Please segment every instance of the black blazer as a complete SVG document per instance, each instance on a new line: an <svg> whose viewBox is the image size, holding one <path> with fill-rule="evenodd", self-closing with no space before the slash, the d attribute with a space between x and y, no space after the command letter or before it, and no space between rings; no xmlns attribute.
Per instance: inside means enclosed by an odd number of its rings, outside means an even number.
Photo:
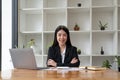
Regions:
<svg viewBox="0 0 120 80"><path fill-rule="evenodd" d="M80 61L78 57L77 50L77 48L73 46L67 46L66 49L65 56L64 63L62 63L62 57L60 51L60 47L58 46L54 47L50 47L48 51L48 55L47 62L49 58L50 59L53 59L57 64L57 66L62 66L75 67L79 67L80 63ZM78 60L78 62L73 64L70 63L71 61L75 56ZM47 66L48 66L48 65L47 64Z"/></svg>

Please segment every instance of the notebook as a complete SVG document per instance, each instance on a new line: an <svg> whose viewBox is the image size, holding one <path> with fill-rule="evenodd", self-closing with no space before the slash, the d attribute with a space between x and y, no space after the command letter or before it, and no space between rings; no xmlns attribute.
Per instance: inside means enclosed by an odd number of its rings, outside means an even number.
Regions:
<svg viewBox="0 0 120 80"><path fill-rule="evenodd" d="M79 68L89 70L99 71L102 70L106 70L108 68L96 66L82 66L84 67L80 66Z"/></svg>
<svg viewBox="0 0 120 80"><path fill-rule="evenodd" d="M16 49L9 49L10 53L14 68L28 69L46 69L49 67L37 67L37 66L34 53L33 54L33 49L31 48L20 48L22 49L18 48L14 48Z"/></svg>

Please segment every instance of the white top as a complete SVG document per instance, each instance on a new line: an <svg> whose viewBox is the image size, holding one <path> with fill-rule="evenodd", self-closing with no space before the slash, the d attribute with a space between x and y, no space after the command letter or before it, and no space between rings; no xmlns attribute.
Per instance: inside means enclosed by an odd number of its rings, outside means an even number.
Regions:
<svg viewBox="0 0 120 80"><path fill-rule="evenodd" d="M65 56L66 48L66 46L64 50L62 54L61 52L62 59L62 63L64 63Z"/></svg>

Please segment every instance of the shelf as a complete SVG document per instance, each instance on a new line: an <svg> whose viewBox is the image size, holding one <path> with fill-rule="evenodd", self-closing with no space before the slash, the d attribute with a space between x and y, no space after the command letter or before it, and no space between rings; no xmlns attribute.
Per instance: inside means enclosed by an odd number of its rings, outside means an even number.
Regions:
<svg viewBox="0 0 120 80"><path fill-rule="evenodd" d="M35 57L42 57L43 56L42 53L37 54L36 52Z"/></svg>
<svg viewBox="0 0 120 80"><path fill-rule="evenodd" d="M113 59L115 55L120 55L120 0L19 0L18 5L18 32L18 43L19 47L23 47L23 45L26 45L29 40L33 38L34 40L35 38L36 45L39 51L35 53L36 60L37 64L37 66L46 66L47 55L48 53L48 48L52 45L54 37L54 33L57 26L62 25L66 25L70 32L70 37L72 45L76 47L82 51L81 55L79 55L80 62L81 62L80 66L101 66L102 62L107 59L112 63ZM99 23L99 21L101 21L103 25L107 23L107 28L104 30L100 30ZM80 29L77 31L74 30L74 26L77 24L78 25ZM100 55L101 46L103 46L104 54L105 55ZM77 5L79 4L80 6Z"/></svg>
<svg viewBox="0 0 120 80"><path fill-rule="evenodd" d="M116 54L115 49L116 51L115 47L117 47L113 44L115 44L115 41L114 41L116 38L114 33L103 33L99 32L101 33L93 33L92 36L92 45L93 43L92 50L93 52L91 53L95 54L100 53L101 47L103 47L104 53L105 55L109 54L107 55L115 55Z"/></svg>
<svg viewBox="0 0 120 80"><path fill-rule="evenodd" d="M66 7L66 0L44 0L44 8L48 8L59 7Z"/></svg>
<svg viewBox="0 0 120 80"><path fill-rule="evenodd" d="M91 28L90 23L90 10L87 8L83 9L79 8L81 9L68 9L68 20L67 18L68 22L68 26L69 30L74 30L74 26L77 24L80 28L80 32L82 29L82 31L86 31L90 30L90 26Z"/></svg>
<svg viewBox="0 0 120 80"><path fill-rule="evenodd" d="M116 32L116 30L92 30L93 33L108 33L112 34Z"/></svg>
<svg viewBox="0 0 120 80"><path fill-rule="evenodd" d="M105 8L93 8L92 13L92 23L93 27L92 25L92 30L100 30L99 27L100 23L98 22L101 21L103 25L107 23L107 24L108 28L107 26L106 30L115 30L116 29L115 22L115 17L114 19L115 15L115 11L114 8L110 8L112 7L108 8L107 7Z"/></svg>
<svg viewBox="0 0 120 80"><path fill-rule="evenodd" d="M22 14L42 14L42 9L34 8L23 8L25 9L21 9L18 11Z"/></svg>
<svg viewBox="0 0 120 80"><path fill-rule="evenodd" d="M20 30L21 32L28 31L36 31L41 32L42 30L42 15L40 14L33 14L21 13L20 16L20 27L21 25Z"/></svg>
<svg viewBox="0 0 120 80"><path fill-rule="evenodd" d="M95 12L99 12L98 13L102 11L103 12L113 12L115 7L113 6L109 7L104 6L100 7L93 7L93 11Z"/></svg>
<svg viewBox="0 0 120 80"><path fill-rule="evenodd" d="M91 50L89 49L91 49L90 44L90 34L83 33L81 34L73 34L69 35L71 36L71 41L72 45L74 45L79 49L81 49L82 54L89 55L91 54Z"/></svg>
<svg viewBox="0 0 120 80"><path fill-rule="evenodd" d="M67 9L90 9L90 7L67 7Z"/></svg>
<svg viewBox="0 0 120 80"><path fill-rule="evenodd" d="M65 13L66 12L66 8L44 8L44 13L49 14L56 14Z"/></svg>
<svg viewBox="0 0 120 80"><path fill-rule="evenodd" d="M118 47L117 45L118 49L118 53L120 56L120 32L119 30L118 37Z"/></svg>
<svg viewBox="0 0 120 80"><path fill-rule="evenodd" d="M41 56L35 56L36 62L37 63L37 67L42 67L43 65L43 57Z"/></svg>
<svg viewBox="0 0 120 80"><path fill-rule="evenodd" d="M91 66L91 60L90 62L91 58L90 56L79 56L80 61L80 65L83 66Z"/></svg>
<svg viewBox="0 0 120 80"><path fill-rule="evenodd" d="M90 31L86 30L87 31L82 30L84 31L81 30L77 31L70 30L72 31L68 31L73 34L77 34L81 33L82 35L82 33L85 34L83 33L90 34Z"/></svg>
<svg viewBox="0 0 120 80"><path fill-rule="evenodd" d="M120 30L120 6L118 9L118 30Z"/></svg>
<svg viewBox="0 0 120 80"><path fill-rule="evenodd" d="M120 0L116 0L118 1L118 6L120 6Z"/></svg>
<svg viewBox="0 0 120 80"><path fill-rule="evenodd" d="M43 6L43 1L41 0L19 0L21 10L23 8L42 8Z"/></svg>
<svg viewBox="0 0 120 80"><path fill-rule="evenodd" d="M79 6L78 5L80 2L81 6L80 7L85 7L90 7L90 0L68 0L68 4L67 7L79 7Z"/></svg>
<svg viewBox="0 0 120 80"><path fill-rule="evenodd" d="M35 45L37 50L37 53L42 53L42 48L41 43L42 45L42 41L41 38L42 40L42 35L40 34L35 35L37 34L19 34L19 40L18 41L19 47L23 48L23 46L26 47L27 43L32 39L36 40L35 41ZM36 53L35 52L35 54L36 54Z"/></svg>
<svg viewBox="0 0 120 80"><path fill-rule="evenodd" d="M115 5L115 4L114 0L92 0L92 6L111 6Z"/></svg>
<svg viewBox="0 0 120 80"><path fill-rule="evenodd" d="M56 32L54 31L44 31L43 33L47 34Z"/></svg>
<svg viewBox="0 0 120 80"><path fill-rule="evenodd" d="M81 13L86 12L90 13L90 8L67 8L69 14L70 13Z"/></svg>
<svg viewBox="0 0 120 80"><path fill-rule="evenodd" d="M46 67L47 56L44 56L43 59L43 67Z"/></svg>
<svg viewBox="0 0 120 80"><path fill-rule="evenodd" d="M50 34L43 34L44 37L43 38L44 40L43 42L44 46L43 44L44 53L43 51L44 55L48 54L48 50L51 45L52 45L54 37L54 34L52 33L48 33Z"/></svg>
<svg viewBox="0 0 120 80"><path fill-rule="evenodd" d="M106 6L92 6L92 8L113 8L116 6L108 6L104 5ZM103 9L105 10L107 9Z"/></svg>
<svg viewBox="0 0 120 80"><path fill-rule="evenodd" d="M65 9L48 9L44 10L43 14L44 12L43 18L44 16L44 24L43 31L54 31L57 26L61 24L62 25L66 25L66 13Z"/></svg>
<svg viewBox="0 0 120 80"><path fill-rule="evenodd" d="M93 56L92 59L92 65L97 66L102 66L103 61L108 60L110 63L111 65L113 63L114 57L112 56L98 56L100 57L96 56Z"/></svg>
<svg viewBox="0 0 120 80"><path fill-rule="evenodd" d="M100 53L96 53L98 54L93 54L92 57L103 57L101 56L106 57L110 56L109 57L111 56L112 57L116 56L116 54L110 54L112 55L106 54L101 55Z"/></svg>
<svg viewBox="0 0 120 80"><path fill-rule="evenodd" d="M91 57L91 54L86 54L82 52L83 53L77 55L80 57Z"/></svg>
<svg viewBox="0 0 120 80"><path fill-rule="evenodd" d="M21 31L21 33L26 34L42 34L42 32L38 31Z"/></svg>

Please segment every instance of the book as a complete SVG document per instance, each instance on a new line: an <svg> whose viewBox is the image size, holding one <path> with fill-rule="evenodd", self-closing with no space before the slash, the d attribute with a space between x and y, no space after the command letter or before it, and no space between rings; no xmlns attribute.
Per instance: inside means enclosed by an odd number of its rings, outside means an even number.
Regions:
<svg viewBox="0 0 120 80"><path fill-rule="evenodd" d="M93 70L95 71L102 70L106 70L108 68L96 66L82 66L78 68L89 70Z"/></svg>

